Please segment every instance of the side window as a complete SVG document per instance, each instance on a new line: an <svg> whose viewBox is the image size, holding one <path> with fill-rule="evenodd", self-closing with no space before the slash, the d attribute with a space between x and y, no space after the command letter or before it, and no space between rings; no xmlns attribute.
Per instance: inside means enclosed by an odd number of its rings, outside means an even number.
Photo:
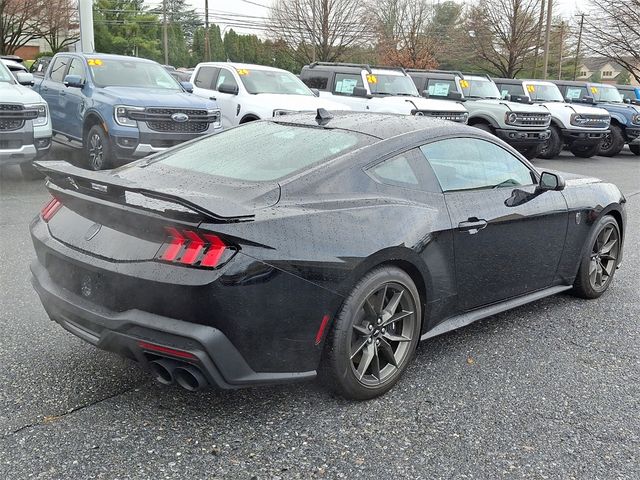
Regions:
<svg viewBox="0 0 640 480"><path fill-rule="evenodd" d="M321 90L328 90L328 84L330 75L329 72L315 71L309 68L301 79L309 88L315 88Z"/></svg>
<svg viewBox="0 0 640 480"><path fill-rule="evenodd" d="M81 77L83 81L86 80L86 75L84 66L81 60L77 58L73 58L70 65L69 69L66 75L77 75Z"/></svg>
<svg viewBox="0 0 640 480"><path fill-rule="evenodd" d="M419 182L417 174L411 164L411 153L409 153L399 155L389 159L372 167L367 170L368 174L381 183L385 184L415 188L419 186Z"/></svg>
<svg viewBox="0 0 640 480"><path fill-rule="evenodd" d="M233 75L229 70L222 68L219 73L217 78L215 90L217 90L223 84L231 86L238 86L236 81Z"/></svg>
<svg viewBox="0 0 640 480"><path fill-rule="evenodd" d="M516 157L502 148L490 142L484 140L471 138L458 138L438 141L420 147L432 168L444 192L450 191L507 187L530 185L534 183L534 178L529 168Z"/></svg>
<svg viewBox="0 0 640 480"><path fill-rule="evenodd" d="M334 86L333 93L341 95L352 95L355 87L364 87L362 76L358 74L350 74L336 73L335 78L335 82Z"/></svg>
<svg viewBox="0 0 640 480"><path fill-rule="evenodd" d="M515 85L509 84L502 85L498 85L500 90L502 98L506 98L506 95L511 95L526 96L524 89L522 84Z"/></svg>
<svg viewBox="0 0 640 480"><path fill-rule="evenodd" d="M60 56L56 58L52 67L50 77L52 81L59 82L61 83L63 81L66 69L70 59L69 57Z"/></svg>
<svg viewBox="0 0 640 480"><path fill-rule="evenodd" d="M456 88L454 82L449 80L434 79L430 79L428 85L428 90L429 96L442 97L447 97L450 91L456 91Z"/></svg>
<svg viewBox="0 0 640 480"><path fill-rule="evenodd" d="M566 89L565 97L574 100L579 100L587 96L587 91L585 87L576 87L568 86Z"/></svg>
<svg viewBox="0 0 640 480"><path fill-rule="evenodd" d="M214 82L216 79L218 74L219 68L206 66L202 66L198 71L194 79L194 85L199 88L208 89L213 90Z"/></svg>

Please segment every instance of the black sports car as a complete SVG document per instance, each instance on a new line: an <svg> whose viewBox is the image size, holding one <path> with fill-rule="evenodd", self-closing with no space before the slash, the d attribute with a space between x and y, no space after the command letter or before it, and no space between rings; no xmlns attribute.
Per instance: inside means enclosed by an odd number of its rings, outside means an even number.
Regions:
<svg viewBox="0 0 640 480"><path fill-rule="evenodd" d="M316 114L299 114L251 123L194 141L112 171L89 172L62 162L41 162L53 198L30 226L38 259L31 265L34 285L50 317L72 333L101 348L133 358L151 370L159 381L195 390L206 385L228 388L311 379L319 374L329 386L347 398L368 399L389 390L407 367L420 341L508 309L567 290L586 298L596 298L607 289L621 260L625 222L624 198L616 186L595 179L540 171L505 143L475 128L421 117L320 112Z"/></svg>

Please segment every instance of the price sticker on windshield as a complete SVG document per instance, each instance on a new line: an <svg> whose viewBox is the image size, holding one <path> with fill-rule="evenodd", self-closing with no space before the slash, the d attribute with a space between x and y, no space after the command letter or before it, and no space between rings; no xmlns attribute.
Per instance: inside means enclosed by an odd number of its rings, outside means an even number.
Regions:
<svg viewBox="0 0 640 480"><path fill-rule="evenodd" d="M464 88L469 88L470 84L469 81L465 80L466 79L461 79L459 82L461 87Z"/></svg>
<svg viewBox="0 0 640 480"><path fill-rule="evenodd" d="M535 86L533 85L527 85L527 89L529 93L534 93L535 91Z"/></svg>
<svg viewBox="0 0 640 480"><path fill-rule="evenodd" d="M248 75L250 73L248 69L237 69L237 73L242 76Z"/></svg>
<svg viewBox="0 0 640 480"><path fill-rule="evenodd" d="M596 94L598 93L598 88L596 87L591 87L591 93Z"/></svg>
<svg viewBox="0 0 640 480"><path fill-rule="evenodd" d="M376 76L372 74L368 74L366 77L369 84L376 84L377 82L377 78Z"/></svg>
<svg viewBox="0 0 640 480"><path fill-rule="evenodd" d="M94 67L103 65L103 61L100 59L88 59L87 62L88 65Z"/></svg>

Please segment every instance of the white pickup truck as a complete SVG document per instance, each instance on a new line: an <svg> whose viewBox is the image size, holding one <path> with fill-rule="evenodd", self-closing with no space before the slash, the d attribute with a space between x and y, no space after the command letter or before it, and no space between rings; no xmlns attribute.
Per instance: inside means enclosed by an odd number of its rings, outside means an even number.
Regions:
<svg viewBox="0 0 640 480"><path fill-rule="evenodd" d="M15 78L4 63L0 61L0 167L19 164L23 174L26 178L37 178L39 173L32 165L31 161L46 154L51 146L52 132L48 106L39 94L27 87L33 84L33 76L29 73L17 72Z"/></svg>
<svg viewBox="0 0 640 480"><path fill-rule="evenodd" d="M277 116L289 113L305 111L314 111L321 107L327 110L351 110L339 103L320 98L292 73L276 68L258 65L226 62L206 62L197 65L191 77L194 94L204 98L215 99L221 111L223 128L227 128L255 120Z"/></svg>

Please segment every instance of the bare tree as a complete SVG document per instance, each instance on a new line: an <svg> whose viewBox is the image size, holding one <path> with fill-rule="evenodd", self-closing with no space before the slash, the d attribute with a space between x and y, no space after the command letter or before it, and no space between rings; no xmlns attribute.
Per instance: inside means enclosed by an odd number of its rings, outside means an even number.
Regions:
<svg viewBox="0 0 640 480"><path fill-rule="evenodd" d="M272 8L268 25L271 36L286 43L289 48L297 52L299 59L304 62L319 61L338 61L349 48L364 45L371 42L373 37L368 20L368 14L364 4L361 0L278 0Z"/></svg>
<svg viewBox="0 0 640 480"><path fill-rule="evenodd" d="M378 33L377 52L380 63L405 67L420 68L434 68L437 64L435 57L436 41L427 33L432 20L434 11L431 5L424 0L376 0L376 5L371 10L375 12Z"/></svg>
<svg viewBox="0 0 640 480"><path fill-rule="evenodd" d="M594 52L615 61L626 69L640 82L640 0L590 0L597 14L585 17L585 27L584 40L587 47Z"/></svg>
<svg viewBox="0 0 640 480"><path fill-rule="evenodd" d="M14 54L17 49L25 45L40 36L36 28L41 2L37 0L0 0L0 54Z"/></svg>
<svg viewBox="0 0 640 480"><path fill-rule="evenodd" d="M73 44L80 39L79 31L78 6L76 0L48 0L43 2L40 11L40 17L34 28L39 37L44 39L49 46L51 52L56 53Z"/></svg>
<svg viewBox="0 0 640 480"><path fill-rule="evenodd" d="M525 67L525 62L535 49L538 31L539 0L480 0L480 4L470 9L467 21L467 28L471 36L470 45L479 60L483 61L491 67L488 69L504 77L514 77Z"/></svg>

